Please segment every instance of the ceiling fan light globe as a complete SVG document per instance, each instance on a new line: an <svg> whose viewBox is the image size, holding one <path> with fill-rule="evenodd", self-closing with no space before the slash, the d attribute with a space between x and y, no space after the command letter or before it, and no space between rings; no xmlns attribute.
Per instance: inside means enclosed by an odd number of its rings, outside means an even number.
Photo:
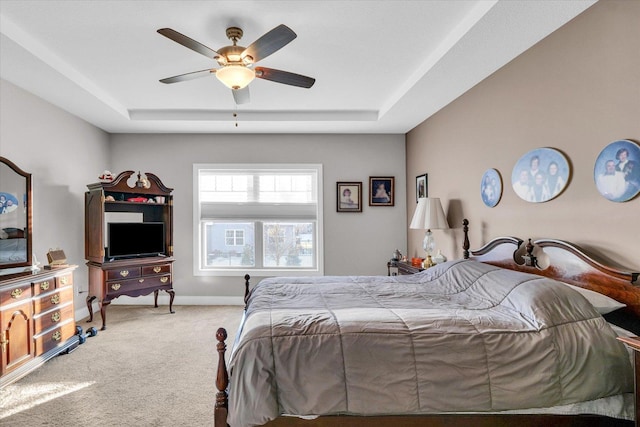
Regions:
<svg viewBox="0 0 640 427"><path fill-rule="evenodd" d="M241 89L247 86L255 77L255 71L244 66L236 65L229 65L216 71L216 76L223 84L232 89Z"/></svg>

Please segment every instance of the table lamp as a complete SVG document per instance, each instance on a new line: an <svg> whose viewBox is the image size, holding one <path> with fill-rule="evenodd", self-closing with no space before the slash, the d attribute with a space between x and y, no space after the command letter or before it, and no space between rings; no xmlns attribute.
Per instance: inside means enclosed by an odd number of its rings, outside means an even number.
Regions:
<svg viewBox="0 0 640 427"><path fill-rule="evenodd" d="M425 266L433 265L431 259L435 246L435 240L431 231L433 229L448 229L449 227L439 198L419 198L410 226L411 229L422 229L426 230L423 242L423 248L426 253Z"/></svg>

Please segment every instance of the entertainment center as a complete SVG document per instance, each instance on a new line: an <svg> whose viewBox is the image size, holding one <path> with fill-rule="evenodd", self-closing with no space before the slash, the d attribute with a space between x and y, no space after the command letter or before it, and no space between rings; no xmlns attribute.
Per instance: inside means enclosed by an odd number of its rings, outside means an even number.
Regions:
<svg viewBox="0 0 640 427"><path fill-rule="evenodd" d="M123 296L137 297L154 293L154 305L158 308L158 294L161 289L170 295L169 311L173 314L173 302L175 295L172 284L173 246L173 208L172 189L165 186L157 176L151 173L137 174L137 181L133 176L135 171L126 171L111 179L88 185L88 190L85 194L85 256L89 272L89 293L87 297L87 306L90 314L89 321L93 321L93 302L98 301L102 320L102 330L106 329L106 309L113 299Z"/></svg>

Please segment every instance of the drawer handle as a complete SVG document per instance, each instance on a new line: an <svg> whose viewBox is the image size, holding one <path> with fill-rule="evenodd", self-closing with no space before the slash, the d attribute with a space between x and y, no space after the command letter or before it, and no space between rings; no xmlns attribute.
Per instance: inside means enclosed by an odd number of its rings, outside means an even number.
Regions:
<svg viewBox="0 0 640 427"><path fill-rule="evenodd" d="M129 271L127 270L123 270L118 273L122 276L120 277L127 277L129 275Z"/></svg>
<svg viewBox="0 0 640 427"><path fill-rule="evenodd" d="M40 289L43 291L45 291L49 289L50 285L49 281L45 281L40 284Z"/></svg>
<svg viewBox="0 0 640 427"><path fill-rule="evenodd" d="M161 283L166 283L169 279L169 278L165 276L166 277L163 277L160 279Z"/></svg>
<svg viewBox="0 0 640 427"><path fill-rule="evenodd" d="M144 281L144 279L139 279L139 283L143 283Z"/></svg>
<svg viewBox="0 0 640 427"><path fill-rule="evenodd" d="M54 322L59 322L61 318L61 316L60 312L56 312L51 315L51 320Z"/></svg>
<svg viewBox="0 0 640 427"><path fill-rule="evenodd" d="M69 283L68 280L69 280L68 276L64 276L60 278L60 281L62 285L65 285Z"/></svg>
<svg viewBox="0 0 640 427"><path fill-rule="evenodd" d="M56 304L60 303L60 295L58 294L56 294L51 297L50 302L55 305Z"/></svg>
<svg viewBox="0 0 640 427"><path fill-rule="evenodd" d="M155 266L153 269L154 272L157 273L161 272L162 268L158 266Z"/></svg>
<svg viewBox="0 0 640 427"><path fill-rule="evenodd" d="M62 337L62 335L60 331L56 331L52 336L52 340L55 341L60 341Z"/></svg>
<svg viewBox="0 0 640 427"><path fill-rule="evenodd" d="M112 290L115 290L116 291L120 289L121 288L121 284L117 283L115 283L111 285Z"/></svg>
<svg viewBox="0 0 640 427"><path fill-rule="evenodd" d="M22 289L14 289L11 293L11 297L15 299L19 298L22 295L23 291Z"/></svg>

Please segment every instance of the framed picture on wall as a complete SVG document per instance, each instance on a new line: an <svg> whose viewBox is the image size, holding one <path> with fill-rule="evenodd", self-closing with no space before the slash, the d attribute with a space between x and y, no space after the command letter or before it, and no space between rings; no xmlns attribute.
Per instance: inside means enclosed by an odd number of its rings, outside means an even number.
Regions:
<svg viewBox="0 0 640 427"><path fill-rule="evenodd" d="M480 193L484 204L489 207L495 207L501 199L502 193L502 182L500 174L496 169L488 169L483 175L481 182Z"/></svg>
<svg viewBox="0 0 640 427"><path fill-rule="evenodd" d="M419 198L427 198L428 196L428 178L427 174L422 174L424 175L417 176L416 179L416 202L417 204Z"/></svg>
<svg viewBox="0 0 640 427"><path fill-rule="evenodd" d="M594 167L594 179L598 192L604 197L613 202L624 202L633 199L636 195L640 193L640 145L630 140L619 140L611 143L603 149L596 160Z"/></svg>
<svg viewBox="0 0 640 427"><path fill-rule="evenodd" d="M370 177L369 202L369 206L394 206L394 177Z"/></svg>
<svg viewBox="0 0 640 427"><path fill-rule="evenodd" d="M362 212L362 182L337 182L337 212Z"/></svg>
<svg viewBox="0 0 640 427"><path fill-rule="evenodd" d="M536 203L549 201L560 195L566 187L569 181L570 175L570 165L563 153L558 150L551 148L538 148L530 151L520 158L513 168L511 180L514 192L522 199L528 202Z"/></svg>

